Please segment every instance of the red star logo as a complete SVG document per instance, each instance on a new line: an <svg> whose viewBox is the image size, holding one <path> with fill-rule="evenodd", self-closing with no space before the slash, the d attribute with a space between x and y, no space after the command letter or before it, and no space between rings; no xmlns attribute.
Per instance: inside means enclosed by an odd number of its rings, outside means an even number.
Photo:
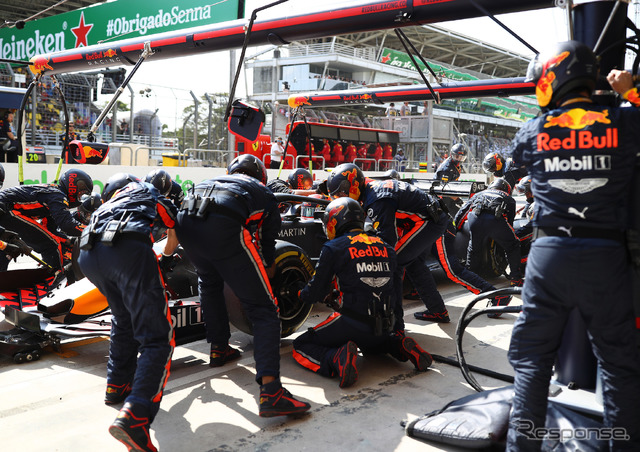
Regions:
<svg viewBox="0 0 640 452"><path fill-rule="evenodd" d="M71 29L72 33L76 36L76 40L75 47L76 48L80 46L88 46L87 37L88 33L90 32L94 25L92 24L85 26L84 13L82 11L79 24L76 28Z"/></svg>
<svg viewBox="0 0 640 452"><path fill-rule="evenodd" d="M381 61L382 63L386 63L391 60L390 56L390 53L385 56L382 56Z"/></svg>

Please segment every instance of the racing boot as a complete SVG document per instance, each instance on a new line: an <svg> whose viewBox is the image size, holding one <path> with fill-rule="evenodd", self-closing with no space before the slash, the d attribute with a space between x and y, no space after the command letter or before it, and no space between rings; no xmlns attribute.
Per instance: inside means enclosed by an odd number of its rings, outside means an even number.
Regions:
<svg viewBox="0 0 640 452"><path fill-rule="evenodd" d="M444 310L443 312L435 313L428 310L424 310L426 311L418 312L414 313L414 317L419 320L430 321L440 323L449 323L450 319L448 314L448 310Z"/></svg>
<svg viewBox="0 0 640 452"><path fill-rule="evenodd" d="M299 414L307 411L311 408L308 403L297 400L283 387L278 379L260 386L260 392L259 417L272 417L277 416Z"/></svg>
<svg viewBox="0 0 640 452"><path fill-rule="evenodd" d="M241 354L239 350L232 347L228 345L219 346L211 344L210 353L210 360L209 367L220 367L229 362L235 360L239 358Z"/></svg>
<svg viewBox="0 0 640 452"><path fill-rule="evenodd" d="M524 279L522 278L516 278L510 280L510 287L522 287L524 283Z"/></svg>
<svg viewBox="0 0 640 452"><path fill-rule="evenodd" d="M510 301L512 300L512 296L508 295L503 295L501 296L496 296L490 299L489 304L492 306L505 306L509 305ZM491 313L486 316L493 319L501 318L501 313Z"/></svg>
<svg viewBox="0 0 640 452"><path fill-rule="evenodd" d="M116 419L109 428L109 433L115 438L126 446L129 451L158 452L151 440L149 431L150 423L149 413L147 408L139 404L135 404L127 402L120 411Z"/></svg>
<svg viewBox="0 0 640 452"><path fill-rule="evenodd" d="M400 343L400 351L406 358L412 362L417 370L422 372L427 370L433 361L432 356L420 347L412 337L405 337Z"/></svg>
<svg viewBox="0 0 640 452"><path fill-rule="evenodd" d="M131 392L131 387L129 383L118 385L112 383L108 383L107 385L104 402L107 405L114 405L122 403Z"/></svg>
<svg viewBox="0 0 640 452"><path fill-rule="evenodd" d="M353 385L358 380L358 373L356 363L358 352L357 346L353 341L349 341L343 346L339 348L332 358L331 365L340 378L339 386L342 388Z"/></svg>

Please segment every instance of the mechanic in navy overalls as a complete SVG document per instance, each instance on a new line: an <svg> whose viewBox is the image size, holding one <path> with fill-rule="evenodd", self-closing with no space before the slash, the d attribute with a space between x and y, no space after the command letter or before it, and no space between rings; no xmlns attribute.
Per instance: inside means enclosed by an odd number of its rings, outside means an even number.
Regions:
<svg viewBox="0 0 640 452"><path fill-rule="evenodd" d="M443 321L449 321L442 297L438 291L433 276L426 264L427 256L435 242L445 232L449 216L442 210L439 200L412 185L394 179L380 180L366 180L359 167L351 163L339 165L327 178L327 188L329 195L335 198L348 196L360 202L380 237L395 248L398 260L398 277L396 281L396 333L401 337L404 333L404 325L402 301L402 275L405 270L412 283L431 312Z"/></svg>
<svg viewBox="0 0 640 452"><path fill-rule="evenodd" d="M479 255L485 248L482 243L488 237L492 239L504 249L510 269L511 286L521 286L523 282L520 267L520 242L515 233L513 226L516 210L516 202L510 195L512 188L504 179L498 178L491 183L487 189L477 193L465 203L456 214L454 221L457 228L461 228L465 221L469 221L470 238L467 250L467 265L471 271L479 271Z"/></svg>
<svg viewBox="0 0 640 452"><path fill-rule="evenodd" d="M452 218L447 224L447 230L434 244L432 248L432 255L437 258L445 273L451 281L462 286L474 294L496 290L494 286L473 272L462 265L455 251L455 239L457 231ZM438 168L436 172L436 179L447 182L459 180L460 175L459 167L466 157L466 151L463 144L459 143L451 147L451 156L444 161ZM504 306L510 304L511 296L503 295L493 297L490 301L493 306ZM428 310L414 313L415 318L421 320L437 321L438 317L434 318ZM463 202L455 198L460 207ZM499 317L499 315L491 314L490 317Z"/></svg>
<svg viewBox="0 0 640 452"><path fill-rule="evenodd" d="M43 261L56 270L62 269L66 262L65 255L69 249L69 237L80 236L85 226L80 220L76 212L71 213L69 209L80 206L82 195L91 193L93 186L92 178L86 172L76 169L69 169L62 174L57 184L20 185L3 189L0 193L0 225L19 234L20 238L41 255Z"/></svg>
<svg viewBox="0 0 640 452"><path fill-rule="evenodd" d="M228 345L230 334L229 321L223 291L225 281L239 299L252 327L254 339L254 356L256 363L256 380L260 385L260 416L267 417L299 413L309 410L310 404L296 400L280 383L280 341L281 329L278 306L268 276L275 271L275 241L281 226L281 220L275 195L266 187L267 172L263 163L253 155L245 154L233 160L227 168L228 174L201 182L186 196L178 218L177 234L186 254L197 270L199 281L199 291L208 340L211 344L211 366L219 366L240 356L240 352Z"/></svg>
<svg viewBox="0 0 640 452"><path fill-rule="evenodd" d="M487 154L483 160L482 166L484 171L491 174L497 178L502 178L513 188L521 179L527 175L527 171L525 167L517 165L512 159L505 159L499 152L493 152L488 154Z"/></svg>
<svg viewBox="0 0 640 452"><path fill-rule="evenodd" d="M436 180L446 181L445 182L458 180L460 176L460 165L466 158L466 151L463 144L457 142L451 149L450 156L441 163L437 169L435 176Z"/></svg>
<svg viewBox="0 0 640 452"><path fill-rule="evenodd" d="M175 343L170 313L157 258L152 248L151 233L154 223L161 222L170 230L164 252L171 255L178 244L173 233L177 208L164 196L171 188L170 180L163 195L152 185L141 181L137 182L135 176L119 173L109 179L103 191L103 204L92 214L90 222L80 238L81 252L78 261L82 271L106 298L112 314L112 318L105 404L113 405L125 402L118 416L108 430L117 439L127 445L136 444L135 450L156 450L149 437L149 428L158 411L170 370L171 359Z"/></svg>
<svg viewBox="0 0 640 452"><path fill-rule="evenodd" d="M300 291L300 299L306 303L322 302L326 299L333 301L332 289L336 278L337 289L342 293L342 304L337 306L338 311L294 340L293 345L293 357L302 366L323 376L339 377L339 387L349 387L358 379L357 361L358 347L365 353L388 353L402 361L411 360L418 371L426 371L432 362L431 356L420 347L413 338L405 337L398 341L392 335L394 324L396 262L396 254L393 248L373 233L364 233L365 214L359 203L347 196L333 201L326 207L323 220L328 241L324 244L312 280Z"/></svg>
<svg viewBox="0 0 640 452"><path fill-rule="evenodd" d="M508 451L540 450L541 442L531 438L533 429L544 427L549 386L556 356L570 312L577 309L586 326L594 353L598 360L603 388L605 428L624 429L623 434L608 440L611 450L640 450L640 359L636 342L630 262L623 232L628 228L629 206L630 185L637 168L637 152L640 141L640 111L636 108L619 108L596 104L590 98L597 80L597 61L591 49L575 40L558 44L553 51L539 55L529 66L527 79L536 83L537 99L545 114L525 124L513 140L513 161L525 165L532 177L532 188L536 201L536 213L533 220L534 234L523 292L523 310L515 323L508 357L515 370L515 391L508 435ZM640 96L629 73L612 69L607 78L613 89L639 108Z"/></svg>

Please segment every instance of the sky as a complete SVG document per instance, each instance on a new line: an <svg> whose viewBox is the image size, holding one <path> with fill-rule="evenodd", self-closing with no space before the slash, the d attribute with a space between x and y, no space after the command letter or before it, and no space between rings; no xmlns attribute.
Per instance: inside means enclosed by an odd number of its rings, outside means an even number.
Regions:
<svg viewBox="0 0 640 452"><path fill-rule="evenodd" d="M200 98L204 93L230 92L229 50L161 61L148 61L142 65L132 80L132 87L136 93L147 88L151 89L149 97L137 96L134 100L134 110L147 109L153 111L158 108L158 115L171 131L182 127L180 115L183 108L193 104L190 91ZM500 20L517 33L537 50L543 50L556 42L567 39L565 13L560 7L496 16ZM444 22L437 24L451 30L527 56L533 56L531 51L489 18L479 18L448 22ZM290 0L284 4L258 14L258 19L269 17L281 17L294 14L298 11L309 12L309 0ZM271 3L263 0L247 0L245 9L247 18L255 8ZM241 76L237 89L236 98L246 95L244 77ZM322 9L327 9L331 4L342 3L334 0L329 0L322 3ZM129 93L127 89L122 96L121 100L129 104ZM258 48L248 48L246 54L250 56L258 52ZM239 58L239 50L235 53Z"/></svg>

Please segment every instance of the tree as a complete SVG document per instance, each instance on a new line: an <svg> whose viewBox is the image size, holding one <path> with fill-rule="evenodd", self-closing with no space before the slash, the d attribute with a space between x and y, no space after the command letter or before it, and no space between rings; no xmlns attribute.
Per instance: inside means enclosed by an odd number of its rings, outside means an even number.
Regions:
<svg viewBox="0 0 640 452"><path fill-rule="evenodd" d="M224 117L228 100L228 93L217 93L208 95L213 102L211 112L211 143L208 142L209 134L208 126L209 124L209 103L204 95L200 97L198 109L198 126L196 143L198 148L223 150L227 148L227 126L224 122ZM193 148L194 120L195 105L192 104L183 110L182 119L184 125L184 121L188 118L185 131L181 126L175 133L179 140L181 149ZM186 135L186 144L184 141Z"/></svg>

